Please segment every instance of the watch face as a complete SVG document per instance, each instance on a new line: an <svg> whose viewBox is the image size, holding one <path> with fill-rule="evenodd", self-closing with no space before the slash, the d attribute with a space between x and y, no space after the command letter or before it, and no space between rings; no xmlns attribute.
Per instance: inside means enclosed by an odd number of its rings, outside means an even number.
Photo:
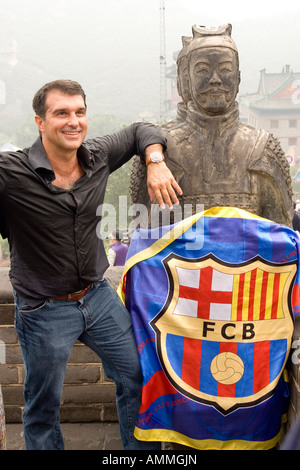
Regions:
<svg viewBox="0 0 300 470"><path fill-rule="evenodd" d="M159 152L154 152L150 154L150 160L153 162L158 162L163 161L163 157L161 153Z"/></svg>

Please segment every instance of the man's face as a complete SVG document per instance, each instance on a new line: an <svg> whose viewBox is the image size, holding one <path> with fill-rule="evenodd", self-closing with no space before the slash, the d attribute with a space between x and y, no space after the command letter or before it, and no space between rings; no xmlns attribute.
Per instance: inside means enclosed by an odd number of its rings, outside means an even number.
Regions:
<svg viewBox="0 0 300 470"><path fill-rule="evenodd" d="M223 114L235 100L238 90L240 79L236 54L231 49L220 47L204 48L193 51L190 55L190 64L189 69L191 92L194 101L199 109L209 115L216 115Z"/></svg>
<svg viewBox="0 0 300 470"><path fill-rule="evenodd" d="M67 95L54 90L48 93L46 101L46 114L44 119L36 115L36 122L41 133L43 142L45 148L61 152L67 152L77 150L85 139L87 131L87 124L86 109L82 95Z"/></svg>

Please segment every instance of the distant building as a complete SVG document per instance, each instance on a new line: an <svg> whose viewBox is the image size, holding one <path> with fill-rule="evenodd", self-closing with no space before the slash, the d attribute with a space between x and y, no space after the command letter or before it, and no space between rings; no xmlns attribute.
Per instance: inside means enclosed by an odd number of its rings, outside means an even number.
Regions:
<svg viewBox="0 0 300 470"><path fill-rule="evenodd" d="M240 117L242 121L251 125L257 128L262 128L272 133L280 142L283 149L286 154L290 164L293 165L300 162L300 73L294 73L288 64L283 69L281 73L267 73L264 68L261 73L258 89L256 93L242 96L239 97L240 107Z"/></svg>

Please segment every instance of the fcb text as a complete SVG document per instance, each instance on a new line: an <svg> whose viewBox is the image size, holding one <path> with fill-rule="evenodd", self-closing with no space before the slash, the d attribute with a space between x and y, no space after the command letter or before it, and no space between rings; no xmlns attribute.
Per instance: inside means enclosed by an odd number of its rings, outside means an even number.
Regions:
<svg viewBox="0 0 300 470"><path fill-rule="evenodd" d="M203 321L202 334L203 338L208 338L211 333L215 333L217 329L217 333L221 335L225 340L234 340L237 336L245 340L250 340L255 337L254 324L252 323L243 323L239 324L235 323L225 323L225 324L218 322L207 321Z"/></svg>

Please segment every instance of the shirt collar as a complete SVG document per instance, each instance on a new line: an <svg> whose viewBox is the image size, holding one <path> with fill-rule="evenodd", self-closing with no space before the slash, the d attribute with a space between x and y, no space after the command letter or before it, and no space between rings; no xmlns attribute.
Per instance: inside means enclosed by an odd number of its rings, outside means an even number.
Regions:
<svg viewBox="0 0 300 470"><path fill-rule="evenodd" d="M52 172L54 177L54 172L51 165L49 160L46 154L40 137L38 137L34 144L33 144L29 150L29 157L28 155L29 162L33 169L37 171L40 170L45 170L48 172Z"/></svg>
<svg viewBox="0 0 300 470"><path fill-rule="evenodd" d="M29 162L33 169L42 175L46 173L48 177L49 175L54 181L55 175L53 169L44 149L41 137L38 137L34 144L33 144L29 150ZM78 158L84 170L88 173L91 168L92 164L94 163L94 159L92 155L84 145L81 145L77 152Z"/></svg>

